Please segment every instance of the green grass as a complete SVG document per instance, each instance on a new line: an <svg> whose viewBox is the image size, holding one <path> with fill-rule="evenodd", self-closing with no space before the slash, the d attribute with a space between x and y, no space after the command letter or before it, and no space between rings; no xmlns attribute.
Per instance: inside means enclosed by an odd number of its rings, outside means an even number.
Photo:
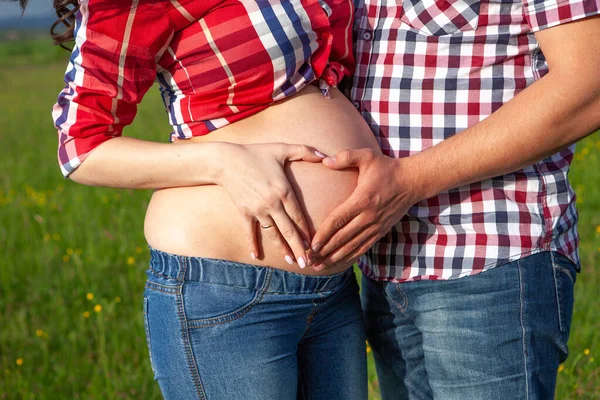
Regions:
<svg viewBox="0 0 600 400"><path fill-rule="evenodd" d="M153 380L147 355L142 317L142 294L148 257L143 236L143 216L150 192L85 187L62 178L56 163L56 134L51 121L50 110L61 87L65 63L51 63L53 50L48 51L41 66L24 54L7 63L4 56L11 45L0 44L0 126L0 337L0 399L160 399L158 387ZM559 374L557 399L594 399L600 391L600 322L598 316L600 308L600 272L597 267L600 253L600 134L584 139L579 148L571 176L578 193L581 224L583 271L576 285L576 309L570 339L571 356ZM158 94L153 90L144 101L134 124L127 132L131 136L166 142L169 131ZM378 399L374 368L370 359L371 399Z"/></svg>

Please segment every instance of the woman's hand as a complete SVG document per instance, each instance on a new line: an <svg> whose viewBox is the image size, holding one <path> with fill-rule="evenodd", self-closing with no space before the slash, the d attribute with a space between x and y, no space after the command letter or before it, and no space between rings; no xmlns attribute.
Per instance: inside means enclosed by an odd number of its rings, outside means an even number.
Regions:
<svg viewBox="0 0 600 400"><path fill-rule="evenodd" d="M224 166L216 182L225 189L242 214L249 245L250 256L255 259L260 257L257 235L257 229L262 229L263 234L280 248L285 259L290 265L296 260L301 269L306 266L308 244L311 240L306 219L284 170L285 163L289 161L321 162L325 155L308 146L279 143L255 144L242 145L228 143L223 154Z"/></svg>

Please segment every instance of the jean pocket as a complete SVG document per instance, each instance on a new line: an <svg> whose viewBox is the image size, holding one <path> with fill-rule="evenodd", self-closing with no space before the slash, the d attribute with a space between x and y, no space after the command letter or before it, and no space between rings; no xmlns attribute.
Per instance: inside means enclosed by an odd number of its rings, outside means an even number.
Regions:
<svg viewBox="0 0 600 400"><path fill-rule="evenodd" d="M560 330L565 336L565 341L567 340L573 312L574 300L574 286L576 279L576 266L566 257L556 253L552 253L552 262L558 307L559 307L559 326Z"/></svg>
<svg viewBox="0 0 600 400"><path fill-rule="evenodd" d="M261 301L264 294L262 290L251 288L218 284L213 284L201 282L186 282L183 287L183 299L188 327L193 328L202 328L211 326L224 324L240 318L251 310L256 305Z"/></svg>
<svg viewBox="0 0 600 400"><path fill-rule="evenodd" d="M416 31L428 36L437 36L450 35L459 32L471 31L477 29L479 21L480 4L480 0L403 0L402 5L403 9L403 13L400 20Z"/></svg>
<svg viewBox="0 0 600 400"><path fill-rule="evenodd" d="M156 377L156 374L153 359L152 360L151 339L149 326L148 309L148 297L144 296L143 311L144 323L146 338L147 347L152 371Z"/></svg>

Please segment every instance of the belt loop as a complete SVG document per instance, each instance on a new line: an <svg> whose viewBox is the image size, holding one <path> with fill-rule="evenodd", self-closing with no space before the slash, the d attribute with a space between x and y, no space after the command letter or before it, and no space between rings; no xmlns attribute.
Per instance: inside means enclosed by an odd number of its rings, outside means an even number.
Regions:
<svg viewBox="0 0 600 400"><path fill-rule="evenodd" d="M188 267L188 257L184 256L179 256L178 259L179 269L177 277L177 281L182 283L184 282Z"/></svg>

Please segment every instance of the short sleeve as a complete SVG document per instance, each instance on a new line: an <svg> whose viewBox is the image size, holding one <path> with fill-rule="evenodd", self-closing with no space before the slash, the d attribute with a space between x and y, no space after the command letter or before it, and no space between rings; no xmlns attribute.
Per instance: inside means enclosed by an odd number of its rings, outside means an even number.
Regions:
<svg viewBox="0 0 600 400"><path fill-rule="evenodd" d="M523 0L525 17L530 27L533 32L570 22L600 14L600 0Z"/></svg>
<svg viewBox="0 0 600 400"><path fill-rule="evenodd" d="M51 113L58 132L58 157L63 176L68 177L85 159L99 145L122 134L123 128L131 123L137 111L137 106L155 80L157 60L165 50L173 35L174 31L166 10L166 2L158 0L108 0L82 0L76 16L75 33L75 43L64 79L65 87L60 93Z"/></svg>

